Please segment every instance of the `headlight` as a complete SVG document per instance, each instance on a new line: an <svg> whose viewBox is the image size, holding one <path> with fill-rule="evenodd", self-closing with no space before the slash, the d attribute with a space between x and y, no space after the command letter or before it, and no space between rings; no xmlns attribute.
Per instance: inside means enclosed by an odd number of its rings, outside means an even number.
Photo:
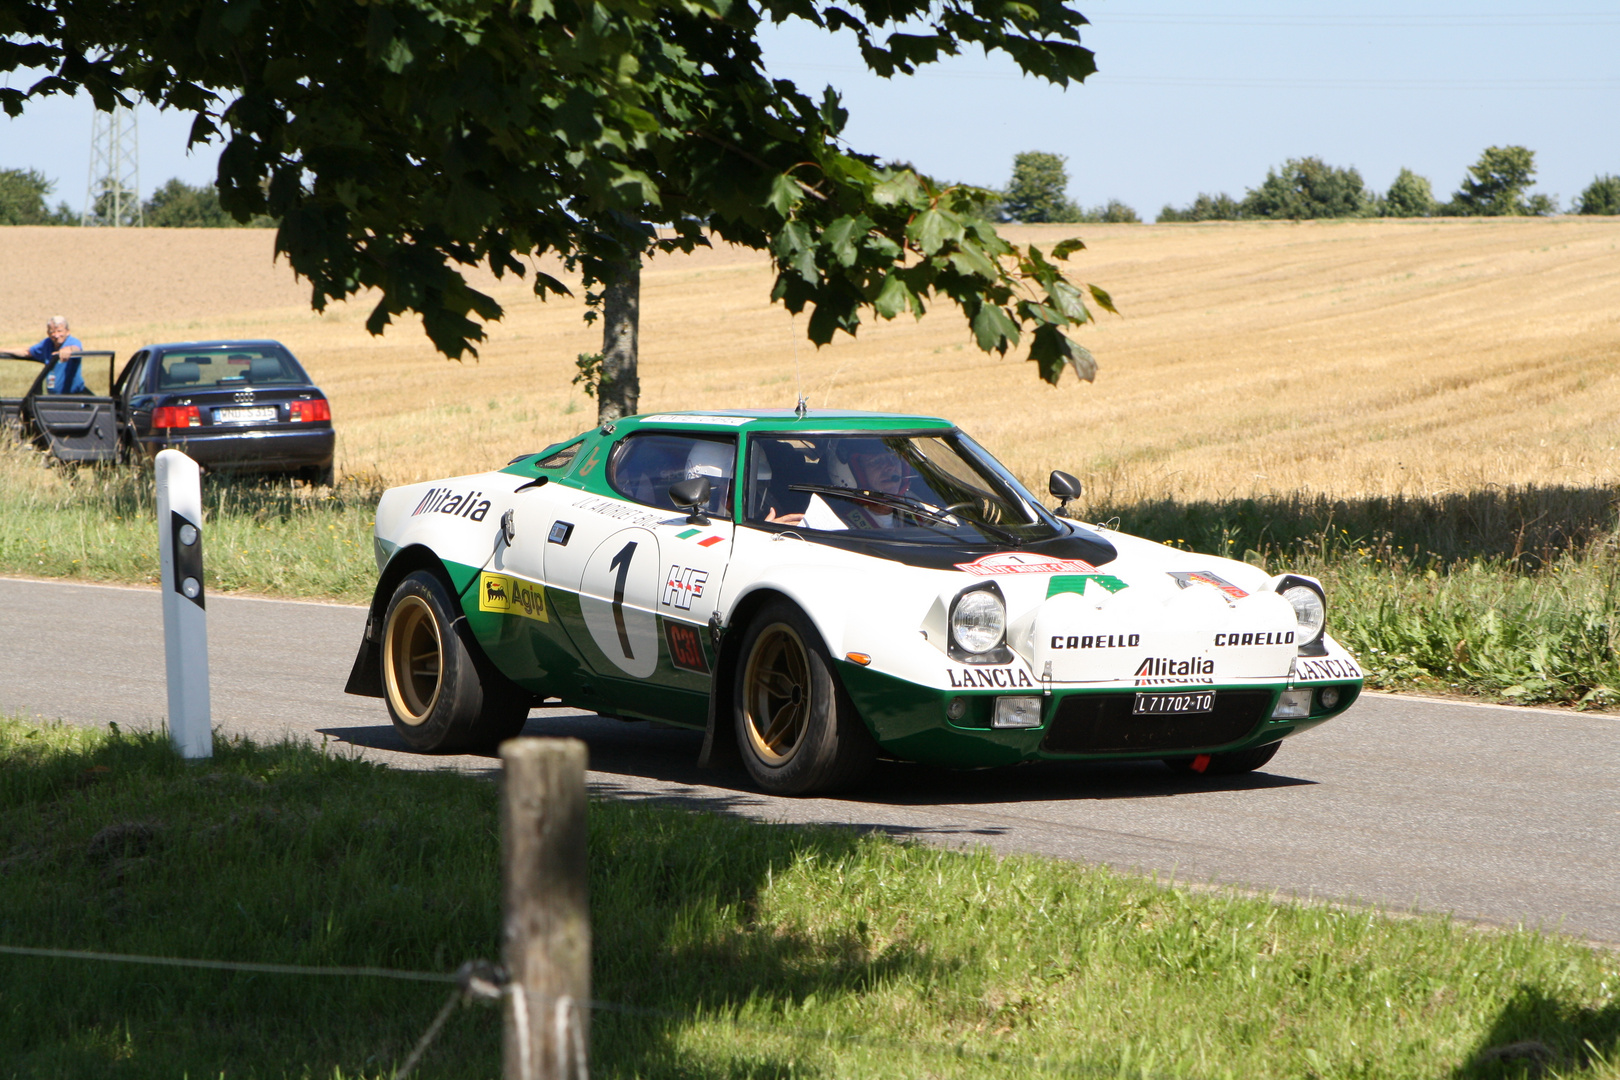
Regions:
<svg viewBox="0 0 1620 1080"><path fill-rule="evenodd" d="M1290 603L1294 610L1299 629L1297 639L1299 644L1304 645L1315 641L1322 633L1325 623L1325 603L1323 595L1318 588L1302 579L1290 575L1280 582L1279 594Z"/></svg>
<svg viewBox="0 0 1620 1080"><path fill-rule="evenodd" d="M1005 606L998 593L985 589L976 589L960 596L951 612L950 628L953 641L964 651L971 654L985 653L997 648L1002 642L1005 632L1006 619Z"/></svg>

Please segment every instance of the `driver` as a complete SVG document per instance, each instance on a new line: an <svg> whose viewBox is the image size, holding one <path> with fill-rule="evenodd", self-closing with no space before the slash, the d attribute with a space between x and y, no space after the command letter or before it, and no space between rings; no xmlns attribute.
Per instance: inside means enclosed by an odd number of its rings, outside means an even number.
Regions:
<svg viewBox="0 0 1620 1080"><path fill-rule="evenodd" d="M909 470L903 460L880 439L840 440L829 471L835 486L850 487L894 495L901 495L910 484ZM904 512L884 503L857 501L841 513L852 528L885 530L903 524Z"/></svg>
<svg viewBox="0 0 1620 1080"><path fill-rule="evenodd" d="M68 321L64 316L56 315L47 319L47 337L27 349L11 350L0 355L16 359L30 359L47 366L44 388L46 394L86 394L88 390L82 376L81 362L77 355L83 351L82 343L70 334Z"/></svg>

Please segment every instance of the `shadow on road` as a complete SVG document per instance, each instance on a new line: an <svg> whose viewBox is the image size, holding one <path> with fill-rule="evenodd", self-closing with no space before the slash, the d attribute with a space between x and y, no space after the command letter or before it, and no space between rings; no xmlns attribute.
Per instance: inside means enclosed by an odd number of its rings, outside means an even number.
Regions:
<svg viewBox="0 0 1620 1080"><path fill-rule="evenodd" d="M1111 763L1047 762L980 770L957 770L884 760L859 787L836 796L843 803L916 807L1189 797L1216 792L1261 791L1309 785L1316 781L1262 772L1223 777L1199 777L1171 771L1155 760ZM523 733L528 736L579 738L588 744L594 791L599 795L655 801L715 812L740 812L755 816L773 804L772 797L760 793L741 768L700 769L696 764L703 734L639 721L609 720L592 714L550 710L531 717ZM347 744L386 751L411 752L390 725L327 729L321 733ZM444 763L485 760L494 765L494 755L470 755ZM873 826L892 832L912 831L890 826ZM601 778L599 774L624 778L624 783ZM985 835L1002 830L970 830Z"/></svg>

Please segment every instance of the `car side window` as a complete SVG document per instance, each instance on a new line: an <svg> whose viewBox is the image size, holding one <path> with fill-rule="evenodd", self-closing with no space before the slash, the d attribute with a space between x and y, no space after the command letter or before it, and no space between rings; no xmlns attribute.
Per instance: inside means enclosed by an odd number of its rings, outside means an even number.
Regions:
<svg viewBox="0 0 1620 1080"><path fill-rule="evenodd" d="M625 497L640 503L673 511L679 509L669 498L669 486L697 476L709 477L711 488L707 510L712 515L729 519L736 452L735 439L662 432L649 432L629 435L615 448L607 478L611 487Z"/></svg>
<svg viewBox="0 0 1620 1080"><path fill-rule="evenodd" d="M142 391L144 383L143 374L149 354L144 350L132 357L118 377L115 395L126 401Z"/></svg>

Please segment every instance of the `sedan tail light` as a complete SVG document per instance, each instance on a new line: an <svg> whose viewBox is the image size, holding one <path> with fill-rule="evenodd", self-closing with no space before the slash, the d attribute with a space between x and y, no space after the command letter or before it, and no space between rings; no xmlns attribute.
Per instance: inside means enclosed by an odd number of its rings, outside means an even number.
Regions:
<svg viewBox="0 0 1620 1080"><path fill-rule="evenodd" d="M161 406L154 409L152 415L152 424L155 429L179 428L200 426L201 422L199 406Z"/></svg>
<svg viewBox="0 0 1620 1080"><path fill-rule="evenodd" d="M289 420L295 422L331 422L331 412L329 402L323 398L315 400L299 400L291 402L289 406Z"/></svg>

